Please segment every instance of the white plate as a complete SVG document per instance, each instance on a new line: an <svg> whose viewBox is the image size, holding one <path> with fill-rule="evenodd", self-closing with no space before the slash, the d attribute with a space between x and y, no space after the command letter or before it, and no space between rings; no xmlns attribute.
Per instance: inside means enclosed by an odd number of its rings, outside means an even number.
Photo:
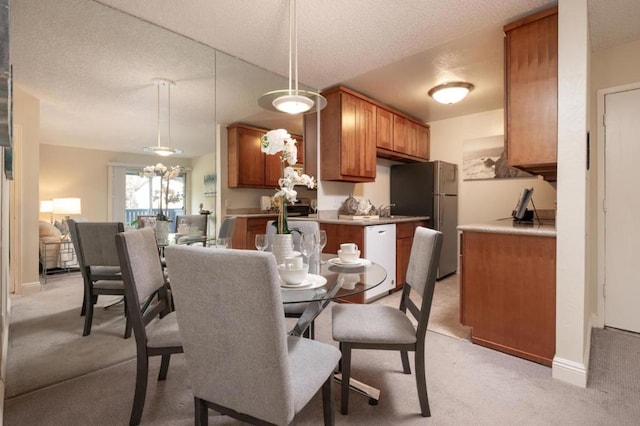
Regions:
<svg viewBox="0 0 640 426"><path fill-rule="evenodd" d="M306 290L313 289L324 286L327 282L326 278L322 276L314 274L308 274L306 278L301 282L303 283L293 285L287 284L281 281L281 287L288 290Z"/></svg>
<svg viewBox="0 0 640 426"><path fill-rule="evenodd" d="M358 267L367 266L371 264L371 261L367 259L361 258L360 260L359 258L357 262L344 262L339 259L341 258L333 258L328 260L329 263L335 266L341 267L344 268L354 268Z"/></svg>

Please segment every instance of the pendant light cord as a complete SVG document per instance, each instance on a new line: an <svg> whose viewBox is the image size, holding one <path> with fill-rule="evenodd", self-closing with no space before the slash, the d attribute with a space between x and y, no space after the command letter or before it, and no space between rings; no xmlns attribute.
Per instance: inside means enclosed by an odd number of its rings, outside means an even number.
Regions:
<svg viewBox="0 0 640 426"><path fill-rule="evenodd" d="M157 143L158 149L161 145L161 141L160 120L160 84L161 84L158 80L157 85Z"/></svg>

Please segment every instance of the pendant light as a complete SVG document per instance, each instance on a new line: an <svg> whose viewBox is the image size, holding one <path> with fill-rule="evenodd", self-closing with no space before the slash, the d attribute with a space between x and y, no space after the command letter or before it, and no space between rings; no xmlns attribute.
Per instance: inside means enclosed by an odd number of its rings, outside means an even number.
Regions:
<svg viewBox="0 0 640 426"><path fill-rule="evenodd" d="M466 82L450 82L436 86L429 90L428 95L438 102L444 104L454 104L464 99L469 92L474 89L474 85Z"/></svg>
<svg viewBox="0 0 640 426"><path fill-rule="evenodd" d="M157 146L152 146L144 147L142 151L153 153L165 157L177 154L182 154L183 150L171 147L171 125L170 121L171 111L171 86L176 84L175 82L168 79L158 78L153 80L157 87ZM168 146L161 146L160 114L160 86L167 87L167 107L168 105L167 121L168 125L167 138Z"/></svg>
<svg viewBox="0 0 640 426"><path fill-rule="evenodd" d="M290 0L289 9L289 85L288 89L277 90L265 93L259 98L258 103L260 107L269 111L286 113L291 114L311 113L323 109L326 105L327 101L323 96L316 92L298 89L298 66L297 43L296 4L296 0Z"/></svg>

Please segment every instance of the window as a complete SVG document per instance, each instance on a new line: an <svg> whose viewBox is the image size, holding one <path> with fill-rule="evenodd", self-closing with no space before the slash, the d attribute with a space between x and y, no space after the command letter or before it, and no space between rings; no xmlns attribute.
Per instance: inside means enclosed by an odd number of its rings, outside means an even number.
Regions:
<svg viewBox="0 0 640 426"><path fill-rule="evenodd" d="M159 201L157 197L159 193L159 177L152 179L139 176L145 166L140 164L108 162L108 211L107 220L112 221L123 222L126 228L136 227L130 224L136 220L138 215L154 215L158 213ZM188 213L186 206L191 197L191 192L188 186L187 175L191 172L187 171L170 181L170 194L180 194L180 198L174 195L169 204L169 216L172 220L178 214ZM165 204L163 199L163 209ZM156 196L154 201L154 192Z"/></svg>
<svg viewBox="0 0 640 426"><path fill-rule="evenodd" d="M136 219L138 215L154 215L158 213L160 205L160 177L143 177L139 175L140 170L127 169L125 177L125 224L129 225ZM168 201L168 216L170 220L174 220L176 215L180 215L184 214L186 187L186 176L184 173L170 180L169 187L168 197L162 199L162 203L163 209L166 209L166 201Z"/></svg>

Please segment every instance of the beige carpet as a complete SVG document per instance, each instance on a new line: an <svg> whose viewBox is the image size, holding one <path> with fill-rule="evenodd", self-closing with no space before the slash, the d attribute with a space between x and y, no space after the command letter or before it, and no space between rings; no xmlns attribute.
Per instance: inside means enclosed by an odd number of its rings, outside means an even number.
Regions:
<svg viewBox="0 0 640 426"><path fill-rule="evenodd" d="M22 296L12 295L10 299L11 306L6 381L6 394L8 398L18 395L130 359L135 358L135 342L133 338L123 339L125 322L122 303L106 310L102 307L120 298L111 296L100 296L94 312L92 332L89 336L83 337L84 317L80 316L83 293L82 279L79 272L70 275L60 275L48 277L48 282L38 293Z"/></svg>
<svg viewBox="0 0 640 426"><path fill-rule="evenodd" d="M82 337L83 318L79 315L82 299L82 280L79 272L69 275L58 275L49 277L48 282L38 293L25 296L11 296L10 340L7 363L7 397L9 398L100 369L135 357L135 343L133 338L125 341L122 337L124 326L123 305L119 304L107 310L101 309L119 297L100 296L98 306L95 310L91 336ZM433 301L429 329L450 336L469 339L469 329L458 324L458 280L456 274L437 283ZM374 302L399 306L401 291Z"/></svg>

